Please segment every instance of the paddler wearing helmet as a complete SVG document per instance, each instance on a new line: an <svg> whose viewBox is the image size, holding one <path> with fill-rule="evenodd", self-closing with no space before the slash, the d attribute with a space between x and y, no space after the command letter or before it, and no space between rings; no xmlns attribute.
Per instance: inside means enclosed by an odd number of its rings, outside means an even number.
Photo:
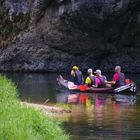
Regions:
<svg viewBox="0 0 140 140"><path fill-rule="evenodd" d="M93 70L90 68L87 70L88 76L85 81L85 83L88 87L92 87L90 86L94 87L95 85L95 75L93 74Z"/></svg>
<svg viewBox="0 0 140 140"><path fill-rule="evenodd" d="M73 66L71 71L71 75L73 78L74 84L77 85L82 85L83 83L83 77L82 73L79 69L78 66L74 65L76 66Z"/></svg>

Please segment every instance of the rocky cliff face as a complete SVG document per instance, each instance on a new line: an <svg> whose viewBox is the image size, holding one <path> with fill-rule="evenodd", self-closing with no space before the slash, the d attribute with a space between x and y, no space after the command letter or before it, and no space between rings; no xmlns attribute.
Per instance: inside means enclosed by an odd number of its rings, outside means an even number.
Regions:
<svg viewBox="0 0 140 140"><path fill-rule="evenodd" d="M94 69L99 68L104 71L108 72L113 71L115 65L121 65L124 71L131 72L140 72L140 0L19 0L2 0L0 8L0 27L1 31L0 36L0 70L7 71L66 71L70 70L71 66L77 63L83 71L90 67Z"/></svg>

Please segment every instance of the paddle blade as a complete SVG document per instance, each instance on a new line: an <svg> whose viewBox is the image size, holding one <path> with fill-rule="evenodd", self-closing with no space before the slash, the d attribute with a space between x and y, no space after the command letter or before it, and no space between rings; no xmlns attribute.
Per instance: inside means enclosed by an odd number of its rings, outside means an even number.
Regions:
<svg viewBox="0 0 140 140"><path fill-rule="evenodd" d="M87 90L87 86L85 85L80 85L79 88L80 91L86 91Z"/></svg>

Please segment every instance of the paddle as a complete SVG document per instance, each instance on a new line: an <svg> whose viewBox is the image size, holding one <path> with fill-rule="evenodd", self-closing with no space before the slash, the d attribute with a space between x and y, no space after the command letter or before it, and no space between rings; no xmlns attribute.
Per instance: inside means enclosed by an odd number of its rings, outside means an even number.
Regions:
<svg viewBox="0 0 140 140"><path fill-rule="evenodd" d="M88 87L86 86L88 85L79 85L79 90L82 91L86 91Z"/></svg>

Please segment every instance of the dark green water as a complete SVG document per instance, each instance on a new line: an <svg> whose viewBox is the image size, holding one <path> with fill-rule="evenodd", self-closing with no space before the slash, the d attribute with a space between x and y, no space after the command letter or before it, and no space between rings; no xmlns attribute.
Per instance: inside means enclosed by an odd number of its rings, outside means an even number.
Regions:
<svg viewBox="0 0 140 140"><path fill-rule="evenodd" d="M72 98L71 96L71 100L68 100L69 92L65 90L59 89L56 83L57 74L27 74L13 73L5 74L10 78L17 84L20 94L20 98L24 101L28 101L38 103L44 103L48 98L50 102L73 102L72 107L72 114L63 124L64 129L65 127L66 132L70 134L72 140L122 140L120 139L129 140L140 140L140 94L139 90L140 88L140 75L127 75L131 78L136 82L138 89L138 93L136 96L132 96L100 94L84 94L78 93L76 96L74 93ZM65 73L65 77L69 78L69 76ZM84 101L82 97L86 98Z"/></svg>

